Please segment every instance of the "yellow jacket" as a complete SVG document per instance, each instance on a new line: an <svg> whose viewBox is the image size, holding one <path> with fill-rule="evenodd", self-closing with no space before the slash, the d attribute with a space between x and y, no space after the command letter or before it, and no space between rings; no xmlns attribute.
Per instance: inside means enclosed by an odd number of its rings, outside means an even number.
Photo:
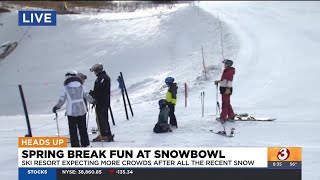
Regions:
<svg viewBox="0 0 320 180"><path fill-rule="evenodd" d="M175 106L177 99L177 90L178 88L176 83L172 83L174 84L170 85L166 94L166 99L168 102L169 103L174 104Z"/></svg>

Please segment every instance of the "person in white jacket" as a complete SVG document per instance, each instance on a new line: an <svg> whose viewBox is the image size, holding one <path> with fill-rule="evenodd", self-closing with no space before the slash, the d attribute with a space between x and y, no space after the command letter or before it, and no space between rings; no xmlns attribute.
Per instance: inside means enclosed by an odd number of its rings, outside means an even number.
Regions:
<svg viewBox="0 0 320 180"><path fill-rule="evenodd" d="M90 145L90 142L88 136L86 124L86 118L87 108L84 99L91 103L95 103L95 101L84 88L82 79L78 76L76 71L71 71L65 74L66 79L64 82L64 86L59 100L57 104L53 108L53 112L56 113L58 109L60 109L64 104L67 101L66 111L68 119L69 130L70 134L71 147L86 147ZM81 143L79 143L78 134L78 130L79 128L80 139Z"/></svg>

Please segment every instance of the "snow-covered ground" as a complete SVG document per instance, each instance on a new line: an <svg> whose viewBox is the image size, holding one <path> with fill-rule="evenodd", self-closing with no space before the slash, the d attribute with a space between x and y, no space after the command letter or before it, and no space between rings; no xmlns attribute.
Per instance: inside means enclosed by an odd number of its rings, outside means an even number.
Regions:
<svg viewBox="0 0 320 180"><path fill-rule="evenodd" d="M200 7L184 5L168 10L130 14L68 15L58 16L58 27L17 27L17 13L0 14L0 23L4 24L0 29L0 43L8 41L21 41L15 51L0 63L0 121L2 125L0 129L1 158L0 165L4 168L0 175L5 179L17 179L17 136L22 136L27 132L17 85L23 84L34 136L56 135L56 125L51 111L57 100L66 71L71 69L88 74L87 89L92 89L95 76L89 72L90 66L101 61L112 80L112 104L116 125L111 127L116 139L121 140L135 140L135 143L115 142L104 146L118 146L151 147L162 146L173 147L194 146L198 147L229 146L251 146L256 147L279 146L303 146L303 179L312 180L320 179L316 169L320 166L318 153L320 149L320 137L315 134L320 127L316 112L320 104L320 96L317 92L317 71L320 65L317 61L320 57L320 23L320 2L200 2ZM222 71L221 59L220 31L217 13L222 21L224 56L234 60L236 71L232 103L236 112L245 112L265 117L269 116L278 118L273 122L239 122L228 125L236 128L236 138L224 138L208 133L209 129L221 129L221 125L214 120L215 110L216 90L212 80L218 79ZM165 96L164 77L174 76L179 86L178 102L176 112L179 128L172 133L162 134L153 134L152 129L157 120L158 110L157 101ZM120 71L123 72L135 116L126 121L121 97L116 80ZM201 45L203 46L206 63L210 70L206 82L202 70ZM67 122L62 109L59 114L61 132L67 134ZM184 108L184 82L189 85L188 107ZM201 107L200 94L203 90L205 94L205 116L201 118ZM95 127L94 113L90 113L89 127Z"/></svg>

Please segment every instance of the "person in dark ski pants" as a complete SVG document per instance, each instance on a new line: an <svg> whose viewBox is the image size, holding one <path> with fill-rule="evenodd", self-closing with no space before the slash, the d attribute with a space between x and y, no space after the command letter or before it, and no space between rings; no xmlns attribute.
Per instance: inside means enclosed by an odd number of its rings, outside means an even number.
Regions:
<svg viewBox="0 0 320 180"><path fill-rule="evenodd" d="M233 66L232 68L233 62L234 61L227 59L226 59L223 61L225 69L224 70L220 80L216 80L214 85L218 85L220 82L220 93L222 97L222 109L219 120L224 123L224 121L225 123L228 119L233 120L235 116L233 109L231 105L230 98L232 94L233 89L232 87L232 83L234 76L235 72L235 68Z"/></svg>
<svg viewBox="0 0 320 180"><path fill-rule="evenodd" d="M164 99L160 99L158 103L159 105L160 113L159 111L158 121L153 130L153 132L158 133L172 132L172 131L169 124L168 123L168 118L170 110L167 106L168 102Z"/></svg>
<svg viewBox="0 0 320 180"><path fill-rule="evenodd" d="M67 100L67 111L66 111L68 119L69 131L70 135L71 147L86 147L90 144L87 131L86 124L86 117L87 109L84 100L84 98L91 103L95 103L94 99L87 93L83 85L83 81L77 76L77 72L71 71L65 75L66 79L64 83L64 87L62 93L58 102L53 108L53 112L57 114L57 110L61 108ZM79 143L78 134L78 128L79 130L81 144Z"/></svg>
<svg viewBox="0 0 320 180"><path fill-rule="evenodd" d="M110 107L110 91L111 85L110 78L107 74L103 69L103 65L101 64L94 64L90 70L92 72L94 72L97 77L97 78L94 85L94 90L90 91L90 95L92 95L96 101L97 102L96 107L97 125L100 130L100 135L97 136L93 141L97 142L98 141L104 141L108 142L113 141L113 136L111 132L110 125L108 119L108 111Z"/></svg>
<svg viewBox="0 0 320 180"><path fill-rule="evenodd" d="M175 107L177 100L177 90L178 88L176 83L174 83L174 78L170 77L167 77L165 80L166 85L168 86L168 90L166 94L166 99L168 103L168 106L170 110L169 114L170 120L169 124L173 127L178 128L177 123L176 117L175 114Z"/></svg>

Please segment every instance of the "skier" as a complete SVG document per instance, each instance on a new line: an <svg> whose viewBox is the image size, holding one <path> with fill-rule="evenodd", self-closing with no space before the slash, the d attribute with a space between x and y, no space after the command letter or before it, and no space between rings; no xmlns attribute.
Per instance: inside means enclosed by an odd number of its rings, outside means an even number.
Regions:
<svg viewBox="0 0 320 180"><path fill-rule="evenodd" d="M66 81L65 79L64 83L64 87L62 93L58 102L53 108L53 112L56 113L58 109L60 109L64 104L67 100L67 111L66 111L68 119L69 131L70 135L71 147L85 147L89 146L89 140L86 125L86 117L87 109L84 102L84 97L88 101L94 104L95 102L93 98L87 93L83 85L82 81L77 75L77 71L71 71L65 74ZM79 130L80 138L81 142L81 146L80 146L78 136L78 128Z"/></svg>
<svg viewBox="0 0 320 180"><path fill-rule="evenodd" d="M170 109L167 106L168 102L164 99L162 99L158 101L160 112L158 117L158 121L153 130L156 133L172 132L172 131L168 123L168 117Z"/></svg>
<svg viewBox="0 0 320 180"><path fill-rule="evenodd" d="M96 107L97 125L100 130L100 135L93 139L94 142L101 141L106 141L108 142L113 141L113 136L111 133L110 127L108 119L108 111L110 107L110 91L111 85L110 78L107 74L103 69L103 65L99 63L92 66L91 70L89 71L94 72L97 77L96 82L95 80L94 91L90 90L90 95L92 95L97 102Z"/></svg>
<svg viewBox="0 0 320 180"><path fill-rule="evenodd" d="M223 61L225 69L224 70L220 80L216 80L214 85L218 85L220 82L220 93L222 96L222 109L219 120L223 123L227 121L228 119L233 120L235 116L233 110L233 109L230 103L230 97L232 94L233 89L232 87L232 83L235 72L235 68L233 66L232 68L233 62L233 61L228 59L224 59Z"/></svg>
<svg viewBox="0 0 320 180"><path fill-rule="evenodd" d="M173 127L178 128L177 123L176 117L174 113L175 113L175 107L177 99L177 90L178 88L176 83L174 83L174 78L170 77L167 77L165 80L166 85L168 86L168 90L166 94L166 99L168 103L168 106L170 110L169 115L170 119L170 123L169 124Z"/></svg>

